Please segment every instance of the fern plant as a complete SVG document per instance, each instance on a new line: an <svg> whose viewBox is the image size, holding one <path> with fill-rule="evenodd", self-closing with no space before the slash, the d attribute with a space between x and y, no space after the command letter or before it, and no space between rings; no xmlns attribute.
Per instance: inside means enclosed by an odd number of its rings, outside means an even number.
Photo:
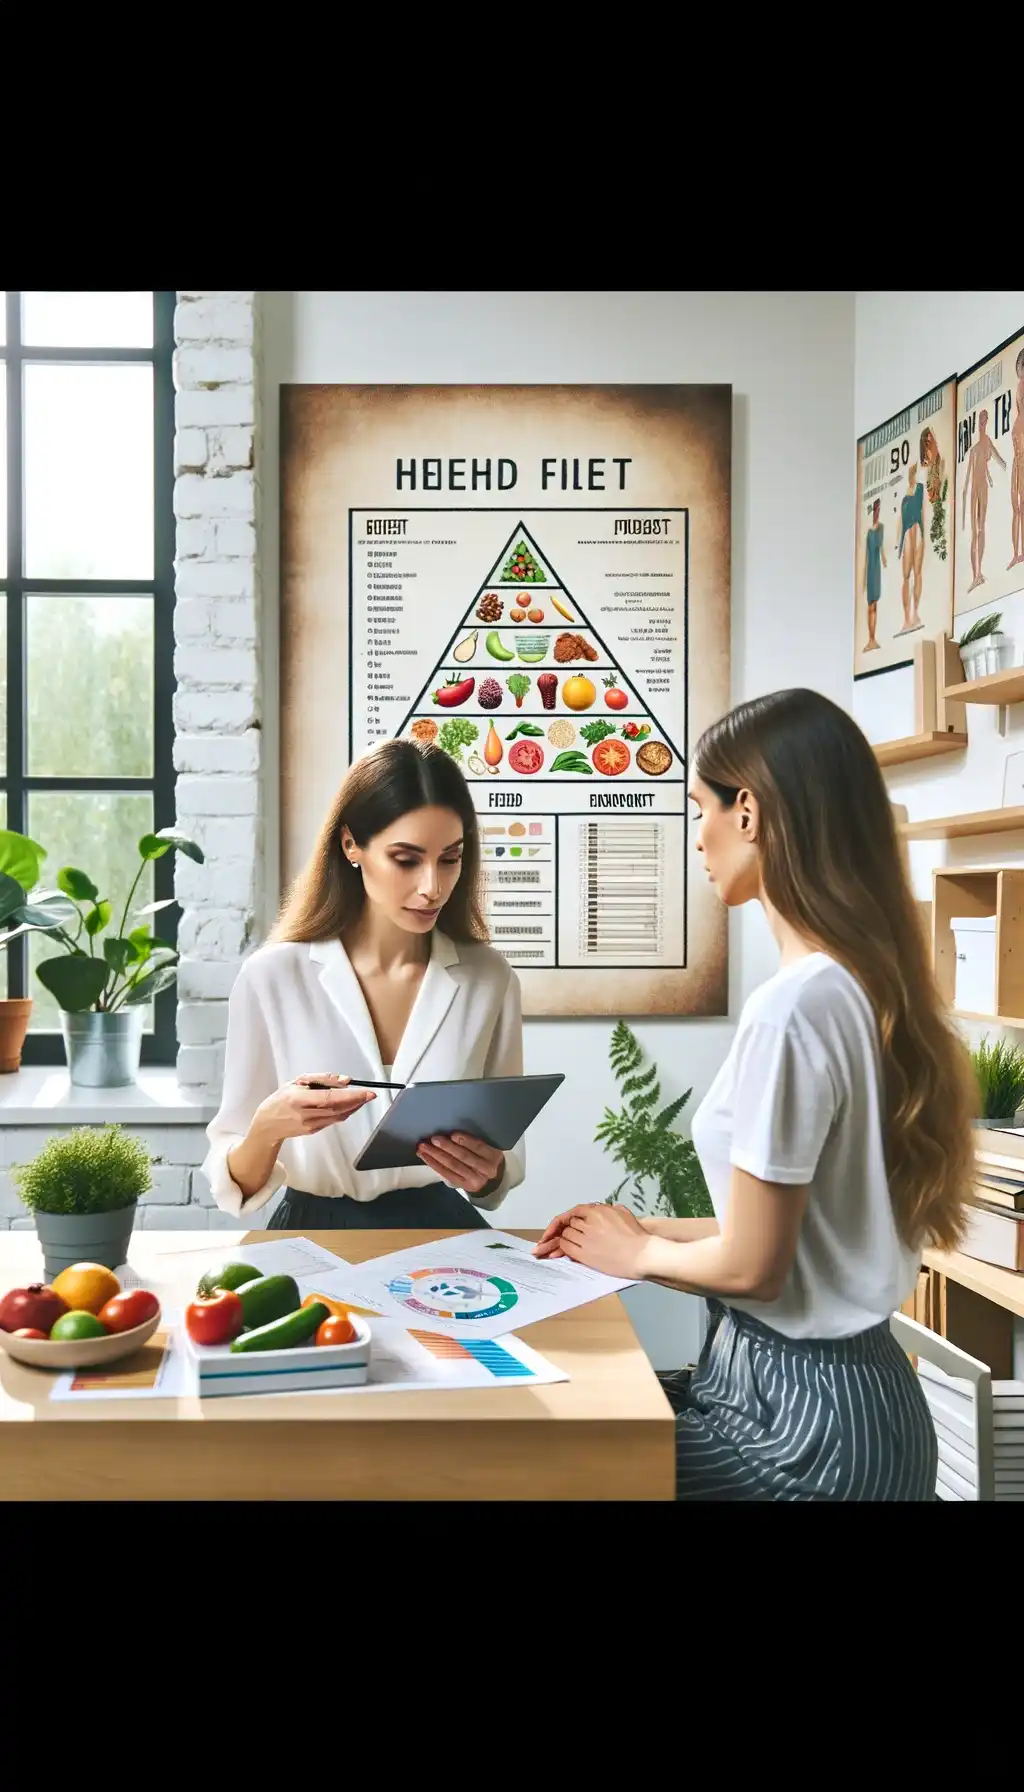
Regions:
<svg viewBox="0 0 1024 1792"><path fill-rule="evenodd" d="M641 1213L661 1213L674 1217L712 1217L713 1209L693 1142L674 1130L673 1124L689 1100L692 1089L659 1108L662 1093L656 1064L646 1062L646 1053L628 1025L620 1019L613 1030L610 1045L610 1064L620 1088L623 1105L617 1113L606 1107L594 1138L626 1173L605 1204L619 1203L627 1189L626 1203Z"/></svg>

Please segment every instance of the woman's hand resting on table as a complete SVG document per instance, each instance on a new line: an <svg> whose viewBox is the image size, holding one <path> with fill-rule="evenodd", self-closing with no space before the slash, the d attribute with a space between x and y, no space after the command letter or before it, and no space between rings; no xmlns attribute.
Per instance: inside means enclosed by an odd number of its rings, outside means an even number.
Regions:
<svg viewBox="0 0 1024 1792"><path fill-rule="evenodd" d="M643 1279L643 1264L651 1242L651 1235L628 1208L600 1203L580 1204L558 1216L550 1224L534 1249L534 1255L551 1257L564 1256L613 1277L633 1280Z"/></svg>
<svg viewBox="0 0 1024 1792"><path fill-rule="evenodd" d="M366 1103L375 1099L374 1090L349 1087L349 1079L330 1073L300 1076L282 1086L259 1104L251 1127L268 1139L281 1140L315 1134L348 1118ZM309 1088L309 1083L330 1084L330 1088Z"/></svg>
<svg viewBox="0 0 1024 1792"><path fill-rule="evenodd" d="M420 1142L416 1154L447 1183L471 1195L480 1193L490 1185L499 1182L504 1173L505 1159L502 1152L469 1135L457 1134L449 1136L436 1136Z"/></svg>

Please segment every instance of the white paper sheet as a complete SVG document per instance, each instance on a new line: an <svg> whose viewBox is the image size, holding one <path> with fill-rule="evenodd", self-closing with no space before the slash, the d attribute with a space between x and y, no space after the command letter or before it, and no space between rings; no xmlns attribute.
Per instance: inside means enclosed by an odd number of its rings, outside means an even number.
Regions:
<svg viewBox="0 0 1024 1792"><path fill-rule="evenodd" d="M629 1280L612 1278L566 1259L536 1259L531 1242L489 1228L374 1258L359 1265L331 1272L331 1285L322 1288L338 1300L348 1300L407 1327L454 1336L494 1338L633 1285Z"/></svg>

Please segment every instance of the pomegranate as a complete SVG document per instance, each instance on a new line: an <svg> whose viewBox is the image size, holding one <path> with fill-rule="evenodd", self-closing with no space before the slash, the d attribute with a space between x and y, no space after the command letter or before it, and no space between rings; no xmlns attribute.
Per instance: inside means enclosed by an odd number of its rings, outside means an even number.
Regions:
<svg viewBox="0 0 1024 1792"><path fill-rule="evenodd" d="M57 1319L69 1311L67 1304L49 1285L34 1284L25 1288L10 1290L0 1303L0 1328L11 1333L27 1328L40 1330L48 1336Z"/></svg>

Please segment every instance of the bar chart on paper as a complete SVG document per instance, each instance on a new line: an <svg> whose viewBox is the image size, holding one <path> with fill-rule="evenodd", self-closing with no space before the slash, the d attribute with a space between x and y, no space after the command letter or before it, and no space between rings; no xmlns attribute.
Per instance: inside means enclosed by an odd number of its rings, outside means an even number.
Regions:
<svg viewBox="0 0 1024 1792"><path fill-rule="evenodd" d="M521 1379L531 1374L530 1369L502 1345L493 1340L451 1338L441 1334L412 1330L409 1335L439 1360L460 1361L472 1360L496 1378L513 1377Z"/></svg>

